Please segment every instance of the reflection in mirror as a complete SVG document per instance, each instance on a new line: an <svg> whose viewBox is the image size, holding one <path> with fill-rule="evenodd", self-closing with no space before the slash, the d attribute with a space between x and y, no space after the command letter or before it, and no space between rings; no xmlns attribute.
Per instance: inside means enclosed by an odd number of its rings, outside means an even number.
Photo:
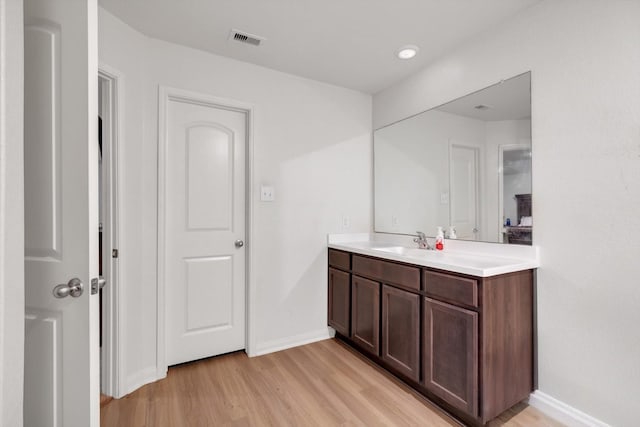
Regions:
<svg viewBox="0 0 640 427"><path fill-rule="evenodd" d="M526 73L377 130L374 134L374 162L375 232L414 234L419 230L433 237L439 225L449 232L453 228L458 239L524 244L531 244L532 230L531 201L531 122L530 73Z"/></svg>

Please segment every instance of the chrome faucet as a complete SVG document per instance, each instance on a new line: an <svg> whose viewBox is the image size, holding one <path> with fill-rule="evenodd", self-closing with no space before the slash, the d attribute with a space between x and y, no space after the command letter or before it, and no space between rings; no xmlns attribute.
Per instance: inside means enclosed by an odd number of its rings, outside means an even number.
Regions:
<svg viewBox="0 0 640 427"><path fill-rule="evenodd" d="M429 244L426 236L423 232L417 231L417 237L412 240L417 243L419 249L433 250L434 248Z"/></svg>

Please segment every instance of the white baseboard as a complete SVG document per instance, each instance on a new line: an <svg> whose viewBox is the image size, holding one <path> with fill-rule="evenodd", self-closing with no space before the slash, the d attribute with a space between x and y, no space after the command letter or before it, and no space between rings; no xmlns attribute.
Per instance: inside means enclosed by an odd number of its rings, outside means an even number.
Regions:
<svg viewBox="0 0 640 427"><path fill-rule="evenodd" d="M262 355L291 348L331 338L330 332L328 328L323 328L322 330L301 334L276 340L269 341L257 344L255 353L250 355L250 357Z"/></svg>
<svg viewBox="0 0 640 427"><path fill-rule="evenodd" d="M121 396L117 396L117 398L123 397L131 393L141 387L145 385L156 381L160 379L157 375L157 371L155 367L149 367L136 373L127 378L124 390L120 390L123 394Z"/></svg>
<svg viewBox="0 0 640 427"><path fill-rule="evenodd" d="M537 390L529 396L529 405L536 408L547 415L570 427L610 427L609 425L581 411L538 390Z"/></svg>

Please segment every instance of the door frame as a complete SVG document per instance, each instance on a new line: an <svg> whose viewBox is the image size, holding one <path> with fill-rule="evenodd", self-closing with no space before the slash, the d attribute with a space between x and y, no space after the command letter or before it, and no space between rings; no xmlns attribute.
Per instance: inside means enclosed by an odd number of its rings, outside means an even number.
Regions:
<svg viewBox="0 0 640 427"><path fill-rule="evenodd" d="M108 113L103 119L103 132L107 137L103 139L103 170L101 196L106 203L103 208L105 213L103 233L103 275L108 284L103 290L103 311L102 315L103 333L101 360L101 393L118 398L124 396L123 387L125 382L123 365L125 361L123 344L124 328L120 299L122 293L120 277L120 255L113 259L112 250L119 250L120 236L121 201L119 190L119 142L121 138L121 123L123 107L124 79L122 73L104 64L99 64L98 78L106 85ZM103 90L100 84L98 90Z"/></svg>
<svg viewBox="0 0 640 427"><path fill-rule="evenodd" d="M180 101L200 105L226 109L244 113L246 117L245 178L245 246L246 250L245 271L245 351L250 357L255 355L255 338L252 333L255 329L250 321L255 318L252 311L255 306L253 302L255 298L255 285L252 274L253 246L253 174L253 120L255 113L255 106L244 102L213 96L208 94L159 85L158 92L159 105L158 134L158 212L157 237L158 241L157 264L157 323L156 374L158 379L166 377L168 369L166 358L166 297L165 263L166 255L166 181L168 132L167 121L167 109L170 101Z"/></svg>
<svg viewBox="0 0 640 427"><path fill-rule="evenodd" d="M504 232L505 228L504 221L505 221L504 214L504 179L503 160L505 151L513 151L531 149L531 142L527 143L522 140L518 143L514 144L503 144L498 147L498 178L499 182L498 189L499 206L498 223L498 241L503 243L504 237Z"/></svg>

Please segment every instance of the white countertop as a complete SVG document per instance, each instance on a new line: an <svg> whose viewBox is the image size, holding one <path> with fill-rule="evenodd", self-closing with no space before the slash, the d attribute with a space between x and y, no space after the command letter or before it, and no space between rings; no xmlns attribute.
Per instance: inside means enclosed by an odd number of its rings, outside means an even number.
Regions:
<svg viewBox="0 0 640 427"><path fill-rule="evenodd" d="M534 246L525 246L463 241L446 239L444 251L418 249L416 244L412 242L412 236L402 236L377 233L372 234L334 234L328 236L328 244L330 248L396 261L480 277L488 277L513 272L531 269L539 267L539 249Z"/></svg>

